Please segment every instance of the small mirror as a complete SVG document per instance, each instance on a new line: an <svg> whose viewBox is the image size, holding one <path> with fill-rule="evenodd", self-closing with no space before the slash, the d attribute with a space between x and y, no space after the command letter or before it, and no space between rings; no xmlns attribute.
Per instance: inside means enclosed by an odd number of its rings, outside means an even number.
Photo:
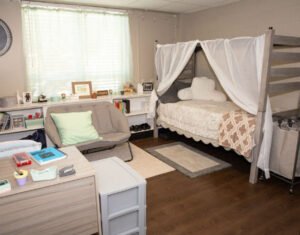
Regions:
<svg viewBox="0 0 300 235"><path fill-rule="evenodd" d="M12 35L10 30L8 26L4 21L0 19L0 56L4 55L10 48L12 43Z"/></svg>

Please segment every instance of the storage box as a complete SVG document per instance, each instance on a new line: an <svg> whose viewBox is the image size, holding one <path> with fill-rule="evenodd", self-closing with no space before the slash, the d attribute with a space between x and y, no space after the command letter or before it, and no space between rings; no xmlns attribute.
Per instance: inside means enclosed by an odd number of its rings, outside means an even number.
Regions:
<svg viewBox="0 0 300 235"><path fill-rule="evenodd" d="M273 130L272 145L270 157L270 171L271 171L288 179L293 179L293 173L296 159L297 163L295 171L295 175L296 177L300 176L300 160L298 155L297 157L298 144L298 140L299 132L295 130L286 130L279 127L277 123L273 123Z"/></svg>
<svg viewBox="0 0 300 235"><path fill-rule="evenodd" d="M25 120L26 128L37 128L42 127L40 128L44 127L44 119L42 118L39 118L35 119L29 119Z"/></svg>
<svg viewBox="0 0 300 235"><path fill-rule="evenodd" d="M103 235L115 235L119 234L134 235L132 234L142 235L146 235L146 180L142 177L129 166L118 158L116 157L91 162L96 171L96 180L99 192L100 200L101 216Z"/></svg>

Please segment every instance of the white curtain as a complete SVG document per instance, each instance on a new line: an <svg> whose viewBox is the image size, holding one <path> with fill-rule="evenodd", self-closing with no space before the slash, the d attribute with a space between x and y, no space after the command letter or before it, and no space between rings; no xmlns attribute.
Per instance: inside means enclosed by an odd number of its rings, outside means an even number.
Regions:
<svg viewBox="0 0 300 235"><path fill-rule="evenodd" d="M151 94L149 105L149 111L147 115L148 118L154 118L156 111L156 103L158 99L157 94L160 95L164 94L181 73L193 54L197 45L197 43L200 41L196 40L194 41L184 42L173 44L157 45L157 50L155 56L155 65L159 83L158 86L157 91L153 90Z"/></svg>
<svg viewBox="0 0 300 235"><path fill-rule="evenodd" d="M258 104L260 92L261 77L262 69L265 35L259 37L255 38L246 37L242 38L212 40L200 42L209 62L222 86L232 101L244 110L252 114L256 115L258 111ZM272 136L272 113L270 103L268 98L265 120L265 124L263 128L264 133L258 163L258 167L265 171L267 178L269 177L269 159Z"/></svg>
<svg viewBox="0 0 300 235"><path fill-rule="evenodd" d="M158 77L159 84L157 90L158 95L164 94L181 73L191 57L199 41L192 41L188 42L185 42L173 44L161 45L157 45L157 51L155 57L155 65Z"/></svg>
<svg viewBox="0 0 300 235"><path fill-rule="evenodd" d="M124 12L105 12L92 8L84 8L53 5L48 5L29 3L22 4L23 32L27 70L28 90L32 90L34 95L38 95L42 93L48 96L56 96L62 92L71 93L71 81L92 81L93 90L108 89L116 91L122 88L123 84L132 78L132 65L128 15Z"/></svg>
<svg viewBox="0 0 300 235"><path fill-rule="evenodd" d="M246 37L230 39L222 39L203 41L194 41L162 46L158 48L155 59L155 63L159 80L159 84L157 92L160 95L164 94L176 79L186 65L198 42L200 42L202 48L207 57L210 64L224 89L233 102L246 111L252 114L256 115L258 111L258 103L259 99L264 47L265 35L258 37ZM269 176L269 160L272 137L272 113L269 98L267 102L265 121L263 128L263 140L260 151L258 163L258 167L265 171L267 179ZM152 105L149 106L154 110L155 106L153 102L157 99L155 92L152 93Z"/></svg>

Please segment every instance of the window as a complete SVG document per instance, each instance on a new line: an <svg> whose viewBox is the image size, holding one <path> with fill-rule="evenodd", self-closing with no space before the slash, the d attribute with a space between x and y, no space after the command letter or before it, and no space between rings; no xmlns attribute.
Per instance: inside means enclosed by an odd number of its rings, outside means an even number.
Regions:
<svg viewBox="0 0 300 235"><path fill-rule="evenodd" d="M71 81L92 81L93 90L110 89L117 92L122 87L124 83L130 80L132 76L131 51L130 43L129 22L127 13L121 12L111 12L90 8L82 8L47 5L38 5L30 3L24 3L22 6L23 28L24 44L27 72L27 80L28 90L32 90L34 97L43 94L50 96L56 96L62 93L71 93Z"/></svg>

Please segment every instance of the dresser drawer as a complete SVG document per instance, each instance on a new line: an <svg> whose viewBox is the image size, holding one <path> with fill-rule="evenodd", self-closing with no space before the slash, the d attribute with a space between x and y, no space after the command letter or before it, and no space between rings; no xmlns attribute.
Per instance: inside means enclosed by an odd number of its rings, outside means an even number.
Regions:
<svg viewBox="0 0 300 235"><path fill-rule="evenodd" d="M118 217L117 217L108 221L109 223L109 235L115 235L123 233L125 233L130 230L137 229L138 231L139 225L139 211L134 211Z"/></svg>
<svg viewBox="0 0 300 235"><path fill-rule="evenodd" d="M16 234L20 235L37 234L66 234L92 234L98 232L98 216L94 177L89 177L81 179L42 188L1 198L0 201L0 234Z"/></svg>
<svg viewBox="0 0 300 235"><path fill-rule="evenodd" d="M138 205L138 187L136 187L125 191L119 192L114 194L108 195L108 216L112 215L112 214Z"/></svg>

